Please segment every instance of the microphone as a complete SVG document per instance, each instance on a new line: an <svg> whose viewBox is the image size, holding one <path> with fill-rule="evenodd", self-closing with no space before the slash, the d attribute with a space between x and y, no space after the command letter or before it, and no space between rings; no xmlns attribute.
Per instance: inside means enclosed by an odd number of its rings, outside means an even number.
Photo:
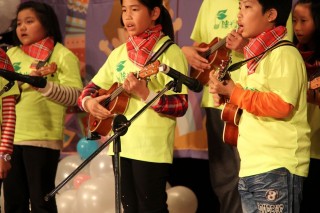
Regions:
<svg viewBox="0 0 320 213"><path fill-rule="evenodd" d="M185 85L191 90L195 92L201 92L203 88L203 86L198 80L187 76L166 65L165 64L161 64L159 67L159 71L163 72L164 73L174 79L179 81L183 84Z"/></svg>
<svg viewBox="0 0 320 213"><path fill-rule="evenodd" d="M47 83L46 79L40 76L32 76L20 74L15 72L9 71L2 69L0 69L0 76L1 76L7 80L10 81L18 81L22 82L27 83L35 87L42 88L44 88L45 87Z"/></svg>

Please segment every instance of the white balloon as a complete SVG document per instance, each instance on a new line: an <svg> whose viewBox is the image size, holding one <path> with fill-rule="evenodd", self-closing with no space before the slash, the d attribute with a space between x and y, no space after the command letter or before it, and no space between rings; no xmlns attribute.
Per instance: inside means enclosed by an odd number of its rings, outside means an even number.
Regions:
<svg viewBox="0 0 320 213"><path fill-rule="evenodd" d="M107 154L107 153L102 151L101 153L100 153L92 159L89 166L90 174L91 177L97 177L110 174L113 174L113 172L112 157L108 155Z"/></svg>
<svg viewBox="0 0 320 213"><path fill-rule="evenodd" d="M77 190L73 189L69 190L67 190L62 193L56 195L56 200L58 211L60 213L75 213L76 202L76 198Z"/></svg>
<svg viewBox="0 0 320 213"><path fill-rule="evenodd" d="M77 201L76 212L79 213L86 213L90 212L95 213L101 213L112 212L115 208L115 183L113 174L109 174L100 177L92 178L82 183L78 189L77 197Z"/></svg>
<svg viewBox="0 0 320 213"><path fill-rule="evenodd" d="M169 188L167 191L168 198L167 199L168 208L170 213L195 213L197 209L198 203L197 198L193 191L186 187L182 186L174 186L176 187Z"/></svg>
<svg viewBox="0 0 320 213"><path fill-rule="evenodd" d="M83 161L78 154L75 154L64 157L63 160L62 158L58 164L57 173L56 172L55 184L56 186L66 179L74 170L78 168L78 167ZM60 192L73 188L73 183L74 177L66 183L61 189ZM89 174L89 167L87 164L83 169L78 172L80 172L84 174Z"/></svg>

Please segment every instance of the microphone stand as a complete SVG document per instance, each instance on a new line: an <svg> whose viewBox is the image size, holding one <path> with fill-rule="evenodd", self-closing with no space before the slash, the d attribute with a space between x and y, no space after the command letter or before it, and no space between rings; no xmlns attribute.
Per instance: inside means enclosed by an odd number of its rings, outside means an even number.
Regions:
<svg viewBox="0 0 320 213"><path fill-rule="evenodd" d="M119 158L119 154L121 150L120 141L120 136L123 136L127 131L132 122L150 106L167 91L173 88L173 91L177 92L181 92L182 84L178 78L178 80L174 79L174 81L171 81L165 85L165 87L149 102L142 108L128 121L124 115L120 114L115 116L113 123L113 128L114 134L86 159L68 176L54 189L44 197L44 200L47 201L51 198L69 181L98 154L114 140L114 155L113 159L115 180L115 201L116 213L121 213L121 186L120 182L121 178L120 175Z"/></svg>
<svg viewBox="0 0 320 213"><path fill-rule="evenodd" d="M9 91L15 83L14 81L10 81L1 89L0 94L1 95L5 92Z"/></svg>

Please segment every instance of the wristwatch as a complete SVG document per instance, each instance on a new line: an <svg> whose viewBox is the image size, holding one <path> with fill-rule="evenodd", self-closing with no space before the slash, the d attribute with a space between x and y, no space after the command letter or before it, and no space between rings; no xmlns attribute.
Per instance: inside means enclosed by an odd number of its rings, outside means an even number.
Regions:
<svg viewBox="0 0 320 213"><path fill-rule="evenodd" d="M11 160L11 155L9 154L0 154L0 158L5 159L3 160L7 162Z"/></svg>

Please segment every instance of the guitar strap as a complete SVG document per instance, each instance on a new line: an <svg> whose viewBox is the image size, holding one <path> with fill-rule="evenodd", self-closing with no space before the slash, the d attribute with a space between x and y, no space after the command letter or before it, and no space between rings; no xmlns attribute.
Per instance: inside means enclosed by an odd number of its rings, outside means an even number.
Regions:
<svg viewBox="0 0 320 213"><path fill-rule="evenodd" d="M168 39L159 49L148 61L145 66L146 66L152 63L157 60L157 59L167 48L173 44L175 43L170 39Z"/></svg>
<svg viewBox="0 0 320 213"><path fill-rule="evenodd" d="M48 58L44 61L39 61L36 66L36 69L38 69L42 67L49 61L52 54L52 52L51 52Z"/></svg>
<svg viewBox="0 0 320 213"><path fill-rule="evenodd" d="M227 72L231 72L236 70L238 69L249 61L264 54L266 54L266 53L275 49L278 47L286 45L294 46L294 44L290 41L286 40L282 40L276 43L276 44L272 46L268 49L258 55L255 56L250 58L236 63L231 65L232 66L228 67Z"/></svg>

